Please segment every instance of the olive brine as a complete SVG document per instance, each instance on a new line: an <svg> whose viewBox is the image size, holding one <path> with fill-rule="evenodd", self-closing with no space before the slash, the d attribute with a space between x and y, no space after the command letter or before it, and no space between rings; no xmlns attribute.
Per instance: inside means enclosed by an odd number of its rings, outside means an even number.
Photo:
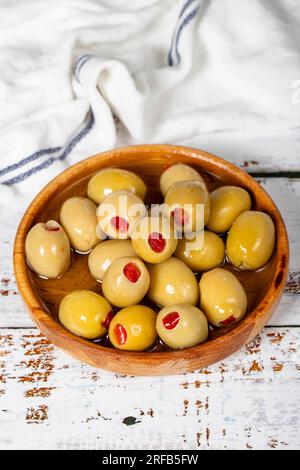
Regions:
<svg viewBox="0 0 300 470"><path fill-rule="evenodd" d="M193 347L208 340L210 331L230 328L243 319L249 309L247 296L239 275L242 271L255 272L267 265L272 256L275 245L275 228L271 217L266 213L253 210L250 194L242 187L223 185L209 192L204 175L186 164L180 163L169 166L160 176L160 186L163 202L154 214L145 203L147 188L143 180L131 171L115 168L106 168L93 175L88 182L85 197L74 195L65 199L60 208L59 218L38 223L29 230L24 245L29 268L47 283L56 278L58 283L72 268L74 253L86 258L89 272L98 288L89 290L80 285L63 297L58 307L58 318L61 324L74 335L122 350L133 351L151 351L157 340L171 350Z"/></svg>

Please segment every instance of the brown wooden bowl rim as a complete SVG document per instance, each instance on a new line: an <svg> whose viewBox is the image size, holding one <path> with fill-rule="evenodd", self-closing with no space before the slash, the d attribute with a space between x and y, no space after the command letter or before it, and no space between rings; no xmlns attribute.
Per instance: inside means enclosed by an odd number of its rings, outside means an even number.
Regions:
<svg viewBox="0 0 300 470"><path fill-rule="evenodd" d="M271 198L261 186L247 173L233 164L217 156L203 150L180 146L164 144L153 144L151 145L139 145L119 148L97 154L81 161L63 171L46 185L33 200L27 209L19 225L15 239L13 258L16 281L20 292L30 312L33 319L42 332L47 336L47 332L51 331L55 336L51 340L55 345L55 338L59 337L73 346L94 355L118 358L123 362L129 360L132 364L137 363L142 364L146 356L155 364L171 361L179 361L187 358L195 358L207 353L212 348L221 348L230 342L234 343L235 338L245 331L251 331L251 325L262 319L265 315L280 298L284 289L288 272L289 249L287 232L281 215L277 207ZM68 331L47 312L39 298L35 294L30 282L28 274L28 268L24 254L25 238L36 212L52 194L54 195L58 186L67 180L69 185L76 181L88 163L95 163L108 157L117 156L125 160L128 153L132 154L146 153L151 154L151 149L169 154L187 155L203 162L210 163L232 175L239 175L250 184L252 191L260 193L266 198L273 207L276 218L275 222L277 242L283 249L280 254L275 252L275 264L273 280L264 297L256 308L249 313L235 328L212 340L191 348L172 351L150 352L134 352L115 349L106 347L77 336ZM282 259L286 260L283 266ZM121 166L121 161L117 164Z"/></svg>

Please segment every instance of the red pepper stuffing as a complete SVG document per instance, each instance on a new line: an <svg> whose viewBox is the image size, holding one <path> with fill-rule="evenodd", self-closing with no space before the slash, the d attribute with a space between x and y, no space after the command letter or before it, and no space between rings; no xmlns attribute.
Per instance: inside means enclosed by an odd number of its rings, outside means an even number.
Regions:
<svg viewBox="0 0 300 470"><path fill-rule="evenodd" d="M189 222L189 216L187 212L182 208L180 208L178 207L173 210L171 214L176 224L176 225L183 226Z"/></svg>
<svg viewBox="0 0 300 470"><path fill-rule="evenodd" d="M45 228L47 231L52 232L56 232L60 230L60 227L58 226L52 226L46 225Z"/></svg>
<svg viewBox="0 0 300 470"><path fill-rule="evenodd" d="M119 345L123 345L126 343L127 339L127 332L124 326L120 324L117 324L114 329L115 334Z"/></svg>
<svg viewBox="0 0 300 470"><path fill-rule="evenodd" d="M180 317L178 312L172 312L168 314L162 319L165 328L169 330L174 329L177 325L179 323Z"/></svg>
<svg viewBox="0 0 300 470"><path fill-rule="evenodd" d="M102 326L107 329L108 329L110 323L114 315L113 311L109 311L104 321L102 321Z"/></svg>
<svg viewBox="0 0 300 470"><path fill-rule="evenodd" d="M148 243L151 249L156 253L160 253L164 251L166 245L166 241L162 234L157 232L153 232L149 235L148 239Z"/></svg>
<svg viewBox="0 0 300 470"><path fill-rule="evenodd" d="M234 322L236 319L232 314L231 316L224 320L219 323L223 326L227 326Z"/></svg>
<svg viewBox="0 0 300 470"><path fill-rule="evenodd" d="M141 275L141 272L138 267L135 263L129 263L123 268L123 272L125 276L130 282L135 283L137 282Z"/></svg>
<svg viewBox="0 0 300 470"><path fill-rule="evenodd" d="M128 221L122 217L116 216L111 219L111 223L115 228L117 230L122 233L126 233L128 231L129 225Z"/></svg>

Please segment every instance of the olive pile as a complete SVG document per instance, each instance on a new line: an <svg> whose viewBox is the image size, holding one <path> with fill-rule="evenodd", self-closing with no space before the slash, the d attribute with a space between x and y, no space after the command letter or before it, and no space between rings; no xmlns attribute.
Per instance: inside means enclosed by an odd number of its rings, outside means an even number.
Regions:
<svg viewBox="0 0 300 470"><path fill-rule="evenodd" d="M234 186L222 186L209 193L203 178L196 170L186 164L174 164L164 171L160 178L160 187L164 200L158 211L150 212L144 201L147 190L146 185L138 175L124 169L108 168L100 171L89 180L87 188L87 197L74 196L66 200L60 209L60 223L52 220L34 225L26 236L25 250L28 264L39 276L48 279L58 279L70 268L72 261L71 250L88 256L88 266L91 276L101 283L101 294L80 288L66 295L59 304L59 319L63 326L74 334L90 340L97 340L108 335L110 344L120 350L141 351L149 349L159 337L164 344L173 349L192 347L207 340L209 333L209 325L220 328L236 323L245 316L247 309L247 297L243 286L234 274L223 267L226 261L232 264L234 269L255 271L265 266L271 257L275 246L275 227L270 216L262 212L251 210L251 197L245 189Z"/></svg>

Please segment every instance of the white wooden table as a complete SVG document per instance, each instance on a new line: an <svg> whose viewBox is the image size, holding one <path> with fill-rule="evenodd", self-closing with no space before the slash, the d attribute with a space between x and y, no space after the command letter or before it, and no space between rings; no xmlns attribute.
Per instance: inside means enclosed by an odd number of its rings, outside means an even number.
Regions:
<svg viewBox="0 0 300 470"><path fill-rule="evenodd" d="M258 179L276 201L286 221L290 239L291 253L290 274L285 294L277 311L270 323L254 341L223 362L190 374L158 378L126 377L97 370L71 359L46 341L29 319L17 291L12 268L13 237L22 212L18 207L1 214L0 239L1 252L0 272L0 448L49 449L291 449L300 448L300 222L300 173L290 173L300 168L299 159L290 168L287 158L276 159L276 165L269 156L251 162L251 156L246 155L233 161L249 171L260 173ZM261 175L266 172L272 172L272 176Z"/></svg>

